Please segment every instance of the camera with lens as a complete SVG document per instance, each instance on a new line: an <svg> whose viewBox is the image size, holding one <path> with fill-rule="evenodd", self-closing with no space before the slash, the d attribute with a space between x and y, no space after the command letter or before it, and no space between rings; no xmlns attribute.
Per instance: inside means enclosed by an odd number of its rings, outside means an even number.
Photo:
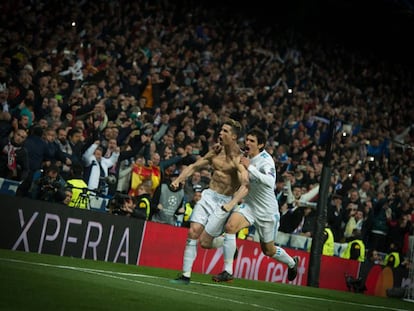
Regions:
<svg viewBox="0 0 414 311"><path fill-rule="evenodd" d="M129 195L120 193L116 193L109 202L108 205L109 211L111 214L118 215L124 215L128 214L123 210L123 207L125 203L125 201L132 199L131 198Z"/></svg>
<svg viewBox="0 0 414 311"><path fill-rule="evenodd" d="M53 202L58 201L61 196L62 188L62 186L59 181L51 178L47 176L43 176L43 177L39 179L38 184L39 188L38 199Z"/></svg>
<svg viewBox="0 0 414 311"><path fill-rule="evenodd" d="M58 181L51 178L47 176L43 176L45 177L40 178L38 183L41 191L54 191L54 192L60 188L60 184Z"/></svg>

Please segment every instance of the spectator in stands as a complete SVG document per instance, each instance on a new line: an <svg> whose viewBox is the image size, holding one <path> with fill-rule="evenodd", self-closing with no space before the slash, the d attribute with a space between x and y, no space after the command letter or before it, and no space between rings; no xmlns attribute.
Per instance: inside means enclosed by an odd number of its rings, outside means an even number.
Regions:
<svg viewBox="0 0 414 311"><path fill-rule="evenodd" d="M197 171L193 173L191 177L187 179L184 185L184 193L186 201L188 201L192 199L196 191L206 188L209 184L206 185L201 179L201 172Z"/></svg>
<svg viewBox="0 0 414 311"><path fill-rule="evenodd" d="M11 116L9 112L5 111L0 111L0 141L7 138L10 134L12 132L13 128L11 124ZM1 93L0 91L0 95L1 97Z"/></svg>
<svg viewBox="0 0 414 311"><path fill-rule="evenodd" d="M61 201L61 203L67 206L69 206L70 202L71 202L73 193L71 188L66 187L64 191L64 196L65 194L63 201Z"/></svg>
<svg viewBox="0 0 414 311"><path fill-rule="evenodd" d="M157 151L161 154L164 154L167 148L169 148L173 154L177 152L176 147L174 142L174 138L173 134L166 132L162 137L162 138L157 141L155 139L154 142L155 142L157 147ZM168 127L170 126L169 124Z"/></svg>
<svg viewBox="0 0 414 311"><path fill-rule="evenodd" d="M18 129L13 132L12 138L7 138L3 139L0 143L0 177L19 181L23 181L27 178L29 171L29 156L25 147L24 148L24 143L27 137L27 132L23 129Z"/></svg>
<svg viewBox="0 0 414 311"><path fill-rule="evenodd" d="M137 101L139 99L141 94L143 90L142 85L142 81L139 80L139 77L137 72L131 71L126 79L124 79L122 84L123 86L120 92L124 94L128 94L132 95Z"/></svg>
<svg viewBox="0 0 414 311"><path fill-rule="evenodd" d="M362 209L358 209L357 205L353 203L349 203L346 209L347 215L347 220L344 231L344 235L345 241L348 241L349 239L353 239L353 235L354 229L356 229L361 233L363 225L365 219L364 215L364 211ZM362 235L361 238L362 240Z"/></svg>
<svg viewBox="0 0 414 311"><path fill-rule="evenodd" d="M339 173L339 178L336 185L336 193L342 196L343 198L343 203L345 207L348 202L348 199L349 191L352 187L352 175L349 171L348 167L344 166L340 168ZM355 196L355 193L352 195Z"/></svg>
<svg viewBox="0 0 414 311"><path fill-rule="evenodd" d="M379 200L374 204L373 211L370 216L367 220L370 224L370 232L368 232L369 237L368 238L369 248L374 248L381 252L386 252L388 251L387 247L388 237L387 237L389 229L387 222L392 219L392 211L389 206L387 198L380 196Z"/></svg>
<svg viewBox="0 0 414 311"><path fill-rule="evenodd" d="M27 132L29 132L30 128L30 120L28 115L18 115L17 118L17 127L23 129Z"/></svg>
<svg viewBox="0 0 414 311"><path fill-rule="evenodd" d="M344 201L343 203L345 208L347 209L351 209L352 207L356 207L356 211L357 210L362 208L361 200L360 199L358 190L355 188L351 188L353 189L350 189L347 196L345 198L344 196ZM354 205L349 205L352 204Z"/></svg>
<svg viewBox="0 0 414 311"><path fill-rule="evenodd" d="M184 198L184 191L182 187L175 188L171 187L171 182L175 180L179 176L179 172L177 171L170 175L171 179L165 179L157 189L153 197L153 201L154 205L157 209L155 213L152 217L152 220L155 222L165 223L176 226L182 226L177 219L177 212L183 204Z"/></svg>
<svg viewBox="0 0 414 311"><path fill-rule="evenodd" d="M375 195L375 193L371 184L368 180L364 180L361 185L361 186L358 191L358 194L360 198L361 203L365 203L366 201L367 200L371 198Z"/></svg>
<svg viewBox="0 0 414 311"><path fill-rule="evenodd" d="M286 203L281 206L282 211L281 218L280 230L287 233L292 233L299 224L302 218L303 214L302 215L303 210L299 209L299 201L301 194L301 186L292 186L291 184L290 173L287 173L285 174L288 178L285 177L285 185L283 190L286 197Z"/></svg>
<svg viewBox="0 0 414 311"><path fill-rule="evenodd" d="M172 142L174 138L175 137L171 134L168 134L168 130L170 126L170 119L169 114L165 113L161 115L161 122L156 133L154 135L153 140L157 143L165 136L163 135L168 135L168 138L171 138ZM164 144L169 145L168 141Z"/></svg>
<svg viewBox="0 0 414 311"><path fill-rule="evenodd" d="M184 149L179 147L177 154L166 157L162 161L160 155L157 151L152 153L149 162L148 160L148 165L150 166L152 171L152 175L157 178L153 178L153 182L152 191L154 192L159 185L160 185L161 181L165 176L165 169L171 166L180 162L183 158Z"/></svg>
<svg viewBox="0 0 414 311"><path fill-rule="evenodd" d="M131 164L131 179L130 177L131 183L130 188L128 194L131 196L138 196L138 189L142 182L146 179L155 180L151 185L159 184L160 176L153 176L151 167L147 165L145 158L143 154L137 154L135 158L135 162Z"/></svg>
<svg viewBox="0 0 414 311"><path fill-rule="evenodd" d="M63 125L62 120L62 108L59 106L55 106L51 109L50 113L45 116L46 121L47 121L49 126L54 129L56 130L57 129Z"/></svg>
<svg viewBox="0 0 414 311"><path fill-rule="evenodd" d="M4 112L9 113L10 111L10 105L8 101L9 94L9 90L7 86L7 82L1 81L0 86L0 99L1 111ZM4 68L2 68L2 73L4 70Z"/></svg>
<svg viewBox="0 0 414 311"><path fill-rule="evenodd" d="M80 129L76 128L71 128L67 133L67 138L68 144L63 145L63 142L66 142L63 137L58 135L58 139L62 144L61 148L64 148L63 152L67 154L65 155L70 158L72 165L75 164L81 164L82 166L82 156L83 152L82 152L84 145L82 137L82 132Z"/></svg>
<svg viewBox="0 0 414 311"><path fill-rule="evenodd" d="M103 150L100 146L100 141L95 141L85 152L82 157L85 163L85 167L89 169L88 176L88 188L94 191L99 194L108 194L108 182L107 180L109 168L116 164L119 156L120 149L118 146L108 159L103 156Z"/></svg>
<svg viewBox="0 0 414 311"><path fill-rule="evenodd" d="M368 250L366 259L373 264L379 265L383 265L383 260L379 254L379 252L375 249L372 248Z"/></svg>
<svg viewBox="0 0 414 311"><path fill-rule="evenodd" d="M194 149L193 144L194 143L190 143L186 145L185 144L184 148L180 147L177 148L177 154L181 154L182 158L179 163L180 166L186 166L190 165L196 161L200 156L200 151L204 154L205 154L205 150Z"/></svg>
<svg viewBox="0 0 414 311"><path fill-rule="evenodd" d="M117 184L118 169L120 155L119 155L117 161L112 166L108 168L108 178L107 182L108 186L108 193L109 195L113 195L115 193ZM107 144L106 148L103 148L103 157L107 159L111 159L112 155L118 151L120 153L120 149L117 144L117 140L114 138L110 138L107 143Z"/></svg>
<svg viewBox="0 0 414 311"><path fill-rule="evenodd" d="M411 222L411 214L403 214L397 219L388 219L387 225L389 229L388 232L388 244L400 245L402 247L398 251L405 255L403 246L408 237L412 232L413 226Z"/></svg>
<svg viewBox="0 0 414 311"><path fill-rule="evenodd" d="M327 220L330 227L334 236L334 240L339 243L343 241L344 233L344 229L346 217L345 209L343 208L342 201L342 196L338 194L333 194L328 206L327 215Z"/></svg>
<svg viewBox="0 0 414 311"><path fill-rule="evenodd" d="M290 187L292 173L285 173L286 178L285 183L287 187L287 204L288 210L284 212L281 221L283 220L283 225L281 222L281 227L288 231L287 233L291 233L300 234L308 236L312 236L312 231L307 231L305 234L302 230L306 220L306 230L313 230L313 228L315 221L315 213L312 211L316 208L316 203L310 201L317 195L318 186L303 194L301 185L296 184ZM287 221L289 225L286 224Z"/></svg>
<svg viewBox="0 0 414 311"><path fill-rule="evenodd" d="M63 165L71 165L71 162L69 158L65 156L65 155L61 150L59 146L56 141L56 130L55 130L51 128L46 128L43 132L43 139L46 141L47 145L48 152L44 158L45 165L47 166L51 164L56 164L60 169Z"/></svg>
<svg viewBox="0 0 414 311"><path fill-rule="evenodd" d="M24 146L29 156L28 158L29 168L28 174L26 179L20 184L18 189L17 194L21 196L29 196L28 192L30 187L32 183L34 174L40 170L43 166L45 159L50 156L47 142L43 138L43 129L38 126L33 126L30 130L27 138L24 143Z"/></svg>
<svg viewBox="0 0 414 311"><path fill-rule="evenodd" d="M292 233L297 234L308 237L313 237L314 233L314 230L316 222L316 210L314 207L310 206L304 206L299 209L302 216L299 223Z"/></svg>
<svg viewBox="0 0 414 311"><path fill-rule="evenodd" d="M194 186L194 190L193 195L191 200L186 202L185 199L183 206L177 210L176 214L178 222L178 224L181 223L181 226L184 227L189 228L190 226L190 218L193 210L196 204L201 198L201 194L204 189L204 188L199 185L195 185L197 186Z"/></svg>
<svg viewBox="0 0 414 311"><path fill-rule="evenodd" d="M115 137L114 135L113 128L112 126L108 126L101 130L96 131L99 132L100 136L101 146L104 150L104 152L105 154L108 148L111 149L109 145L110 143L108 142L112 139L115 139L115 143L116 145L118 144L116 135Z"/></svg>
<svg viewBox="0 0 414 311"><path fill-rule="evenodd" d="M131 162L129 159L125 159L122 161L118 161L118 171L116 188L116 192L124 194L128 194L129 190L130 190L131 180L131 175L132 167Z"/></svg>

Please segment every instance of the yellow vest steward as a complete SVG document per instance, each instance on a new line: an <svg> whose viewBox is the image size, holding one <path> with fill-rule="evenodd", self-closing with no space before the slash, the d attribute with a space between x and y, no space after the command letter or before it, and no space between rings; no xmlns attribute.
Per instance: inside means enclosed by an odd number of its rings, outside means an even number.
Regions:
<svg viewBox="0 0 414 311"><path fill-rule="evenodd" d="M397 268L400 264L400 256L398 252L392 252L388 254L387 254L384 259L384 265L387 266L389 265L390 266L394 268Z"/></svg>
<svg viewBox="0 0 414 311"><path fill-rule="evenodd" d="M185 204L185 209L183 221L188 222L192 213L193 209L190 203L189 202Z"/></svg>
<svg viewBox="0 0 414 311"><path fill-rule="evenodd" d="M329 256L333 256L334 254L334 237L332 232L330 228L326 228L323 230L327 233L328 237L323 246L323 252L322 250L323 255Z"/></svg>
<svg viewBox="0 0 414 311"><path fill-rule="evenodd" d="M347 247L341 257L346 259L350 259L352 247L355 245L356 246L355 247L360 249L360 254L357 260L361 262L364 262L365 258L365 246L362 240L354 240L349 242Z"/></svg>
<svg viewBox="0 0 414 311"><path fill-rule="evenodd" d="M75 206L79 208L84 209L88 208L89 200L88 196L83 199L84 198L79 198L79 196L83 191L84 190L78 188L83 188L87 189L87 185L85 181L81 179L72 179L67 181L68 184L74 187L73 189L72 187L72 198L68 206L72 207L76 207ZM89 195L89 191L85 194ZM78 198L81 199L78 203Z"/></svg>
<svg viewBox="0 0 414 311"><path fill-rule="evenodd" d="M147 197L146 199L145 197L143 198L141 198L138 205L139 208L143 208L146 209L146 217L147 221L149 219L150 211L150 202Z"/></svg>

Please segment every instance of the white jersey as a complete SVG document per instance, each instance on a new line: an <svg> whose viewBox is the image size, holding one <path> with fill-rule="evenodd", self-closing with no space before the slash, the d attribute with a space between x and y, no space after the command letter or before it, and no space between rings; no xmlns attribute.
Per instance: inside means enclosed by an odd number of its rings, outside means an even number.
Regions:
<svg viewBox="0 0 414 311"><path fill-rule="evenodd" d="M272 157L268 152L264 150L250 160L250 164L248 168L249 176L249 190L247 195L244 200L246 204L250 206L257 219L267 220L275 215L279 215L279 208L275 193L274 191L276 182L276 170L274 161Z"/></svg>

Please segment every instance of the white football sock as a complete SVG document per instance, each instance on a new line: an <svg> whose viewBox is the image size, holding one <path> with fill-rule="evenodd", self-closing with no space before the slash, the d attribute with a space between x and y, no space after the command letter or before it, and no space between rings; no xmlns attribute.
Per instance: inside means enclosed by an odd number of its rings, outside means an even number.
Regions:
<svg viewBox="0 0 414 311"><path fill-rule="evenodd" d="M234 254L236 250L236 235L234 234L227 234L227 232L224 236L223 252L224 260L224 270L231 274L233 274L233 268Z"/></svg>
<svg viewBox="0 0 414 311"><path fill-rule="evenodd" d="M295 262L291 256L282 248L277 246L275 246L276 248L276 253L271 257L281 262L287 264L289 268L293 268L295 266Z"/></svg>
<svg viewBox="0 0 414 311"><path fill-rule="evenodd" d="M197 240L191 239L187 239L187 240L184 252L183 267L183 276L187 277L191 277L192 267L197 255Z"/></svg>

